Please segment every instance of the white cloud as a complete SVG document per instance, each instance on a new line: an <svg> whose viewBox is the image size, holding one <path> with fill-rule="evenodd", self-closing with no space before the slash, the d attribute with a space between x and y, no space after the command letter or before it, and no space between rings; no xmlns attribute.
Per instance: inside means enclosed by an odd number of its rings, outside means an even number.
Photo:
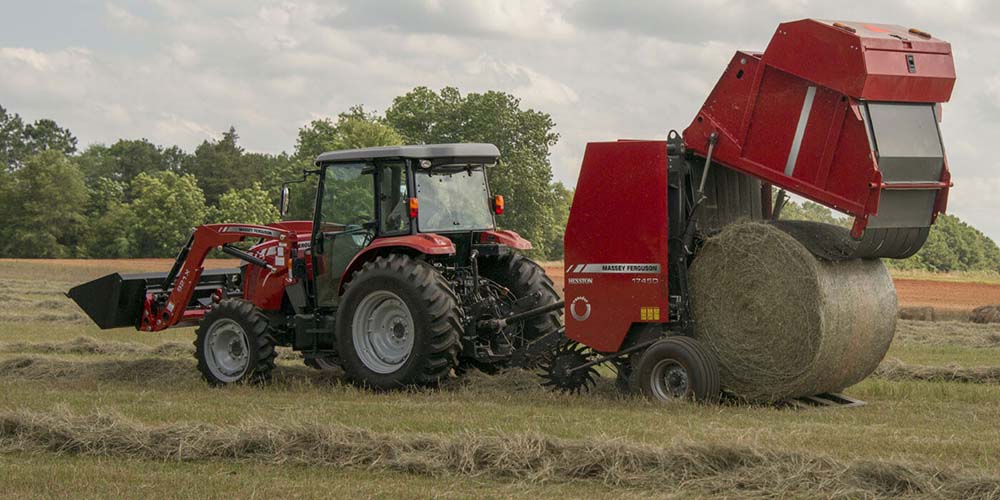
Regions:
<svg viewBox="0 0 1000 500"><path fill-rule="evenodd" d="M466 67L466 71L475 77L492 82L498 87L526 100L543 104L547 103L568 104L577 102L579 98L576 92L569 86L552 78L542 74L529 67L515 63L500 61L487 55L482 55Z"/></svg>
<svg viewBox="0 0 1000 500"><path fill-rule="evenodd" d="M125 9L111 2L105 2L105 10L112 25L118 29L136 31L143 31L149 29L150 23L144 18L137 16Z"/></svg>

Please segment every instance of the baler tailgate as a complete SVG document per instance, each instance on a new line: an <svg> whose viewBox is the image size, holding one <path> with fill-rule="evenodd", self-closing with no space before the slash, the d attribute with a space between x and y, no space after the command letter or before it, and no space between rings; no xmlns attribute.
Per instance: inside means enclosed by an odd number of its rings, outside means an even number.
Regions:
<svg viewBox="0 0 1000 500"><path fill-rule="evenodd" d="M871 216L856 253L860 257L878 257L905 258L916 252L925 242L934 217L939 192L948 186L942 179L944 168L944 152L933 104L871 102L864 106L864 118L871 148L876 152L882 180L879 196L877 215Z"/></svg>
<svg viewBox="0 0 1000 500"><path fill-rule="evenodd" d="M949 101L955 79L949 43L896 26L809 20L781 24L764 52L737 52L692 124L683 132L686 149L711 161L854 217L852 258L906 258L920 250L937 215L946 209L950 175L938 127L938 104Z"/></svg>

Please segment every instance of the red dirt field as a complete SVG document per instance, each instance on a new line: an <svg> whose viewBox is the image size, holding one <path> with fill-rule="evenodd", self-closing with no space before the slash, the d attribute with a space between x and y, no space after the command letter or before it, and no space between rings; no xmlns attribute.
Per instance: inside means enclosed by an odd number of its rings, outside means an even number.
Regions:
<svg viewBox="0 0 1000 500"><path fill-rule="evenodd" d="M898 295L899 307L903 308L918 307L932 307L936 310L943 311L967 311L982 305L1000 304L1000 284L989 284L970 282L959 282L895 278L894 281ZM555 281L557 288L561 293L565 270L561 262L545 262L543 266L547 274Z"/></svg>
<svg viewBox="0 0 1000 500"><path fill-rule="evenodd" d="M954 282L908 279L894 279L900 307L932 307L938 310L969 310L982 305L1000 304L1000 284L987 284L971 282Z"/></svg>

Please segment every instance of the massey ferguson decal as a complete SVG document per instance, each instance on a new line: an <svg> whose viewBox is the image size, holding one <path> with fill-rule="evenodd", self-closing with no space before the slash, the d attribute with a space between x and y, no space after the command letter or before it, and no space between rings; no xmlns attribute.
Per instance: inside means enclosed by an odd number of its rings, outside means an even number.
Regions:
<svg viewBox="0 0 1000 500"><path fill-rule="evenodd" d="M571 273L615 274L659 274L661 269L660 264L654 263L624 263L622 264L586 264L572 265L568 266L566 272Z"/></svg>
<svg viewBox="0 0 1000 500"><path fill-rule="evenodd" d="M238 226L228 226L221 229L220 233L241 233L251 235L256 235L265 236L273 238L278 238L281 233L278 231L258 227Z"/></svg>
<svg viewBox="0 0 1000 500"><path fill-rule="evenodd" d="M574 320L579 321L585 321L591 316L591 305L586 297L582 296L577 296L571 303L569 309Z"/></svg>

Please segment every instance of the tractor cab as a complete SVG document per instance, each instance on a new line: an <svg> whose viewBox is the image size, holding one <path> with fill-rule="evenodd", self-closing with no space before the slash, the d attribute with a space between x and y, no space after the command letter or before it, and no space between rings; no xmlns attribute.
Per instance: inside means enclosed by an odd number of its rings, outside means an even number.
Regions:
<svg viewBox="0 0 1000 500"><path fill-rule="evenodd" d="M317 306L334 308L338 305L343 283L355 269L350 266L357 256L376 242L382 243L377 247L394 246L437 255L455 255L457 245L468 252L475 234L496 231L495 214L503 211L502 197L491 198L486 169L497 163L500 151L492 144L445 144L381 147L327 152L317 158L319 180L313 228L312 251L316 273Z"/></svg>

